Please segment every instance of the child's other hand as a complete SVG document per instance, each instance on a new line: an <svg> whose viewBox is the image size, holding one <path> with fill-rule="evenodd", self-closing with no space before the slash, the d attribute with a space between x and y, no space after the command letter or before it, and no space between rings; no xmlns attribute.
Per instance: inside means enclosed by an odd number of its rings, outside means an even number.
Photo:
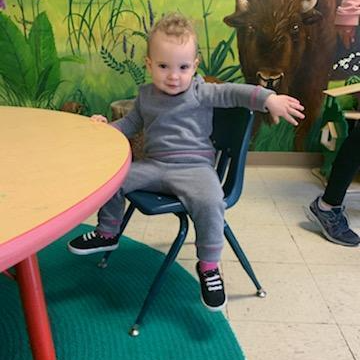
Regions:
<svg viewBox="0 0 360 360"><path fill-rule="evenodd" d="M300 119L304 119L305 115L301 112L305 109L304 108L297 99L294 98L287 95L280 95L272 94L265 100L265 105L269 111L275 124L279 124L279 117L283 117L287 122L296 126L298 125L298 121L294 117Z"/></svg>
<svg viewBox="0 0 360 360"><path fill-rule="evenodd" d="M90 119L91 119L91 121L98 123L108 123L108 119L107 118L103 116L98 114L93 114L95 115L92 115Z"/></svg>

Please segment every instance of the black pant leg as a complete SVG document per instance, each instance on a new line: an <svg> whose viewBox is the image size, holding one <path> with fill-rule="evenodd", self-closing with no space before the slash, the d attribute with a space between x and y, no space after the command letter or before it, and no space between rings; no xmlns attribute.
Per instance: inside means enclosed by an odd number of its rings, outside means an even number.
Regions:
<svg viewBox="0 0 360 360"><path fill-rule="evenodd" d="M350 133L343 143L334 162L327 186L323 196L323 200L330 205L337 206L341 205L345 196L347 190L351 182L359 169L360 161L360 127L356 126Z"/></svg>

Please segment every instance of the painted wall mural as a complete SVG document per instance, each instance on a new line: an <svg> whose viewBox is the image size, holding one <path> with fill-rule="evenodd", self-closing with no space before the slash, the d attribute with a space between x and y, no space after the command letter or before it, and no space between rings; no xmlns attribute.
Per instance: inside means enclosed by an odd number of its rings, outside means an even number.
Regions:
<svg viewBox="0 0 360 360"><path fill-rule="evenodd" d="M329 5L327 22L320 22L310 26L316 34L317 45L310 49L303 45L301 54L294 57L296 43L288 60L288 69L275 74L276 65L285 62L282 49L272 48L275 39L277 18L273 16L276 8L284 0L248 0L249 5L245 11L237 6L234 14L236 0L185 0L169 2L162 0L0 0L0 105L41 107L74 112L86 115L101 113L110 117L110 104L116 100L134 98L139 85L149 81L144 65L147 33L154 22L164 13L170 11L180 11L194 20L198 35L202 61L198 71L212 81L255 82L260 78L277 90L304 98L311 113L312 106L306 97L315 100L318 114L311 116L311 120L297 133L284 122L277 126L270 126L263 120L252 140L252 149L268 151L317 150L321 117L321 91L327 84L331 55L335 50L336 37L333 26L333 14L336 0L318 0ZM268 26L275 38L264 43L256 42L255 31L263 31ZM291 69L295 60L303 64L300 73L294 75ZM356 72L349 72L341 81L356 81ZM265 1L273 11L258 12ZM326 63L322 66L314 57L318 51ZM284 1L289 7L296 2L298 9L301 0ZM325 32L329 43L326 57L324 47ZM289 40L292 45L297 34L290 34ZM294 83L303 89L294 92ZM350 107L353 100L345 99ZM226 22L230 27L222 21L227 15ZM320 42L322 50L318 50Z"/></svg>
<svg viewBox="0 0 360 360"><path fill-rule="evenodd" d="M304 113L307 120L300 123L295 132L295 147L301 151L304 147L304 142L313 122L319 114L323 100L322 92L327 86L329 73L332 65L332 58L335 51L336 40L335 21L336 0L303 1L293 0L257 0L255 1L241 1L237 7L236 12L225 18L227 24L238 29L238 40L239 56L247 82L263 85L282 93L286 93L299 99L305 107Z"/></svg>

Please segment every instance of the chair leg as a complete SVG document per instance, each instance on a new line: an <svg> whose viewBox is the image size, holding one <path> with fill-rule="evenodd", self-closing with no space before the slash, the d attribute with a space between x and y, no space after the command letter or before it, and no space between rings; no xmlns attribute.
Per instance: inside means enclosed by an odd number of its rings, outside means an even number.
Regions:
<svg viewBox="0 0 360 360"><path fill-rule="evenodd" d="M257 289L257 296L262 297L262 298L266 296L266 292L265 291L261 286L257 279L255 274L245 254L241 248L237 240L230 227L227 223L228 222L224 221L224 230L225 236L229 243L232 249L239 260L242 266L246 272L253 282L255 286Z"/></svg>
<svg viewBox="0 0 360 360"><path fill-rule="evenodd" d="M163 284L168 270L175 260L183 244L187 234L188 230L188 221L187 217L185 213L174 213L179 218L180 222L180 226L178 234L164 260L152 284L144 302L140 311L136 319L134 324L129 331L129 334L134 337L139 335L139 328L148 309L155 297L159 292Z"/></svg>
<svg viewBox="0 0 360 360"><path fill-rule="evenodd" d="M119 238L120 238L127 225L127 224L131 217L135 209L135 206L131 203L130 203L127 210L124 215L122 223L120 227L119 236L118 234ZM108 251L106 252L105 252L102 258L98 264L98 267L103 269L107 267L108 265L108 260L110 256L113 251Z"/></svg>

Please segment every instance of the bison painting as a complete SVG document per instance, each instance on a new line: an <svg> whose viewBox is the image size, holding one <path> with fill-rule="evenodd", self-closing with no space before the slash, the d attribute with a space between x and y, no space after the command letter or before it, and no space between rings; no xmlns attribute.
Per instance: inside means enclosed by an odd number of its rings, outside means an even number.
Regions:
<svg viewBox="0 0 360 360"><path fill-rule="evenodd" d="M246 82L253 84L259 84L265 87L270 88L281 94L288 94L299 99L305 108L305 120L296 128L295 141L295 149L304 150L304 141L313 123L319 114L323 100L322 92L327 86L335 52L336 36L334 23L337 0L236 0L236 11L223 19L226 24L237 29L237 35L239 59Z"/></svg>

